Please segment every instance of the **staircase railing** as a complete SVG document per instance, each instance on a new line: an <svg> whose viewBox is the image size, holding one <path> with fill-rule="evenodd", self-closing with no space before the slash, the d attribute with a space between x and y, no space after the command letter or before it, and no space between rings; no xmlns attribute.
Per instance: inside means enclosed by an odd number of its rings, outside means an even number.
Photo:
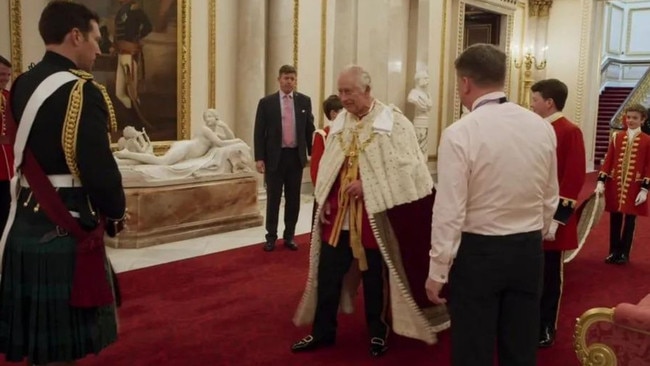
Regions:
<svg viewBox="0 0 650 366"><path fill-rule="evenodd" d="M605 57L601 63L600 74L600 93L610 83L627 85L632 82L631 86L636 85L636 80L626 80L624 77L624 67L650 67L650 59L636 60L629 60L610 57ZM618 75L612 78L609 74L610 67L618 67Z"/></svg>
<svg viewBox="0 0 650 366"><path fill-rule="evenodd" d="M624 111L632 104L645 102L646 99L650 90L650 68L648 68L642 77L632 91L618 109L612 118L610 122L610 127L614 129L623 129L623 120Z"/></svg>

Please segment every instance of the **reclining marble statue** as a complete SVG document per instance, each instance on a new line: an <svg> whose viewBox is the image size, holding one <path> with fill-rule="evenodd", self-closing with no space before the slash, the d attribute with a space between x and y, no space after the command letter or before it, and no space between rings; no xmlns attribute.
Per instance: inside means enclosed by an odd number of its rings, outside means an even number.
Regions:
<svg viewBox="0 0 650 366"><path fill-rule="evenodd" d="M199 128L191 140L182 140L174 142L164 155L158 156L154 154L148 137L144 131L140 132L129 126L123 130L124 137L118 143L119 150L114 153L125 182L131 181L138 182L151 182L173 180L195 177L203 177L252 172L252 157L250 147L242 140L236 137L227 124L220 119L216 110L208 108L203 115L204 125Z"/></svg>

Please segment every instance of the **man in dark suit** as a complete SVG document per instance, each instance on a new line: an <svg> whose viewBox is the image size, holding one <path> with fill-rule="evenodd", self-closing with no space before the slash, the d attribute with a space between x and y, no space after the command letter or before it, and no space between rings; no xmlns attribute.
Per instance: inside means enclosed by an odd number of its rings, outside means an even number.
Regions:
<svg viewBox="0 0 650 366"><path fill-rule="evenodd" d="M284 216L285 226L283 237L285 246L292 250L298 250L294 239L295 229L300 207L300 194L303 170L307 160L307 154L311 155L312 137L315 129L310 97L294 91L297 75L296 68L288 64L280 67L278 79L280 90L261 99L258 104L254 132L254 149L257 172L264 174L267 194L266 223L266 241L264 245L264 251L274 251L277 235L278 217L283 188L285 197L285 212Z"/></svg>

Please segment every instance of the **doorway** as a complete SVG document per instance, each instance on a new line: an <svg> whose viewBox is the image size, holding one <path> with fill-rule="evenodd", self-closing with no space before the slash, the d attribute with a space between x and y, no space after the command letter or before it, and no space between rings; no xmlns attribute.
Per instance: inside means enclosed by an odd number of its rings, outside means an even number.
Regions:
<svg viewBox="0 0 650 366"><path fill-rule="evenodd" d="M503 14L493 12L471 5L465 4L464 29L464 49L474 44L481 43L486 43L498 46L502 43L502 33L501 29Z"/></svg>

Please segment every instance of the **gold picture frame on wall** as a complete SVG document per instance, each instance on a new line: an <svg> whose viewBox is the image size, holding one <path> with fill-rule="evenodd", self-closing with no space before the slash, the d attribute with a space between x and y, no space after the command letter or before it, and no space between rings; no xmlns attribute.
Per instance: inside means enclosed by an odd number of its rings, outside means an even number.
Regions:
<svg viewBox="0 0 650 366"><path fill-rule="evenodd" d="M113 143L121 136L123 127L130 125L140 130L144 128L154 145L156 151L165 150L174 141L190 138L191 42L190 0L138 0L122 2L114 0L72 0L87 6L99 15L102 34L102 54L98 56L93 73L96 80L106 86L115 108L119 131L111 136ZM22 72L21 0L10 0L12 62L17 73ZM136 42L124 42L115 35L118 23L135 20L149 22L142 27L150 26L151 31ZM136 50L128 48L136 45Z"/></svg>

